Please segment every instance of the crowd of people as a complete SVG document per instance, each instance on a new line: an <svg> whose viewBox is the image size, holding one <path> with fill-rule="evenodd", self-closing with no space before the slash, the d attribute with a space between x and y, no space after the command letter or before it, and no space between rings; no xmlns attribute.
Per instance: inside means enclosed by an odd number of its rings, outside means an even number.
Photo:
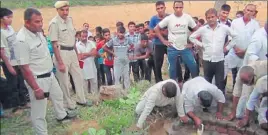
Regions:
<svg viewBox="0 0 268 135"><path fill-rule="evenodd" d="M257 12L255 4L247 4L243 11L238 11L234 20L227 18L232 8L227 4L222 5L219 11L213 8L208 9L204 14L206 21L183 12L184 5L183 1L174 1L173 5L174 13L166 13L165 1L159 1L155 3L157 13L148 21L138 24L130 20L125 27L123 22L116 22L116 32L111 32L108 28L96 27L95 32L89 31L89 23L84 23L81 29L75 29L72 19L69 15L69 1L57 1L54 5L58 13L50 22L47 36L42 29L43 21L41 12L34 8L27 8L24 13L24 25L18 32L14 31L11 25L14 13L8 8L0 8L1 28L1 65L6 79L0 78L1 100L1 117L5 116L3 108L14 108L13 113L19 109L31 108L31 118L36 134L44 135L48 134L46 120L47 99L51 100L54 108L56 117L59 122L73 118L77 115L73 112L78 106L89 107L94 104L87 98L89 94L97 94L101 85L122 85L124 89L128 90L131 84L130 74L132 74L135 82L142 80L152 81L152 70L156 84L149 88L142 97L136 108L139 118L137 122L137 130L142 129L145 120L155 106L165 106L169 104L175 104L177 108L179 119L185 123L193 120L197 128L202 124L202 118L196 113L201 111L215 113L217 119L226 120L240 119L236 126L243 127L248 125L251 112L255 110L258 112L258 121L262 129L268 129L267 90L267 23L261 28L256 19ZM223 108L225 101L227 74L232 70L233 88L232 112L226 117L222 116ZM170 80L163 80L161 71L166 53ZM199 76L201 65L203 67L204 77ZM184 78L183 76L181 64L184 64L185 69ZM76 99L72 99L72 92L75 93Z"/></svg>

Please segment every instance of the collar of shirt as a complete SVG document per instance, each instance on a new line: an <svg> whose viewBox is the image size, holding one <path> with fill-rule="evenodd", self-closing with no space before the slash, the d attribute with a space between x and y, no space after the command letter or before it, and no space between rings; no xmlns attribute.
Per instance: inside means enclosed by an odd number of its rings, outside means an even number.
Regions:
<svg viewBox="0 0 268 135"><path fill-rule="evenodd" d="M130 34L128 31L125 35L125 36L130 37L137 37L138 35L138 34L134 32L133 34Z"/></svg>
<svg viewBox="0 0 268 135"><path fill-rule="evenodd" d="M67 20L65 20L58 15L59 16L57 16L61 23L63 23L63 24L67 22L68 21L68 17L65 19Z"/></svg>
<svg viewBox="0 0 268 135"><path fill-rule="evenodd" d="M217 25L214 30L220 27L221 24L219 23L217 23ZM213 30L209 25L210 24L207 24L207 28Z"/></svg>
<svg viewBox="0 0 268 135"><path fill-rule="evenodd" d="M35 33L34 33L30 31L25 27L23 25L23 27L25 31L30 37L34 39L34 38L39 37L39 32Z"/></svg>

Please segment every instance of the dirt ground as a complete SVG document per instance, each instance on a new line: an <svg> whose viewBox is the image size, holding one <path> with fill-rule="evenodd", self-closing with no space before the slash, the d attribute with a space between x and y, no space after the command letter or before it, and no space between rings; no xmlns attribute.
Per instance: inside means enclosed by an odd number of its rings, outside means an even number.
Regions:
<svg viewBox="0 0 268 135"><path fill-rule="evenodd" d="M115 27L115 23L118 21L123 21L126 25L130 21L134 21L140 23L150 19L152 15L156 14L155 7L154 3L143 3L139 4L127 4L108 6L87 6L71 7L70 11L70 15L74 19L74 24L77 30L81 29L84 22L88 22L93 30L96 26L100 26L109 28L113 31ZM196 16L200 18L204 18L204 14L207 9L214 6L214 2L208 1L194 2L196 1L185 1L184 12L191 14L192 16ZM256 2L252 2L258 6L257 10L259 11L257 18L261 25L263 25L267 19L267 2L260 1ZM49 21L57 14L55 8L43 8L39 10L43 13L43 17L44 29L47 33ZM24 9L15 9L14 12L14 17L13 26L15 30L19 30L23 24L23 13ZM237 2L239 3L232 2L228 2L232 8L230 18L233 18L237 10L243 10L246 2ZM166 5L168 14L173 12L172 6L173 2L167 2Z"/></svg>

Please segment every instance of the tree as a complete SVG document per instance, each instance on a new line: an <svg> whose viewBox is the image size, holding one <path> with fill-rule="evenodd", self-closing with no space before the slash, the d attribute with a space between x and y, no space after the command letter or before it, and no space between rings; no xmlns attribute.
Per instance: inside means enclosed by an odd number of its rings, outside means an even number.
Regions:
<svg viewBox="0 0 268 135"><path fill-rule="evenodd" d="M214 6L214 8L218 11L219 11L222 5L225 4L226 4L226 0L216 0Z"/></svg>

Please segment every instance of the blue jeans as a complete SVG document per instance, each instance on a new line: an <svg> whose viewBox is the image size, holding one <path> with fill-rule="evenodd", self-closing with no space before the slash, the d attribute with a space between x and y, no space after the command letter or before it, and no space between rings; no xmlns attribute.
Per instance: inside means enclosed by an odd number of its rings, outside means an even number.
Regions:
<svg viewBox="0 0 268 135"><path fill-rule="evenodd" d="M108 85L113 85L113 77L112 79L111 68L112 70L113 66L104 65L104 72L106 76Z"/></svg>
<svg viewBox="0 0 268 135"><path fill-rule="evenodd" d="M198 76L197 67L197 65L193 55L190 49L187 48L183 50L178 50L173 47L168 47L167 50L168 59L169 63L169 75L171 79L176 80L178 79L177 72L177 65L181 63L176 63L180 61L176 60L180 57L177 57L180 55L182 60L189 69L192 77L193 78L197 76Z"/></svg>

